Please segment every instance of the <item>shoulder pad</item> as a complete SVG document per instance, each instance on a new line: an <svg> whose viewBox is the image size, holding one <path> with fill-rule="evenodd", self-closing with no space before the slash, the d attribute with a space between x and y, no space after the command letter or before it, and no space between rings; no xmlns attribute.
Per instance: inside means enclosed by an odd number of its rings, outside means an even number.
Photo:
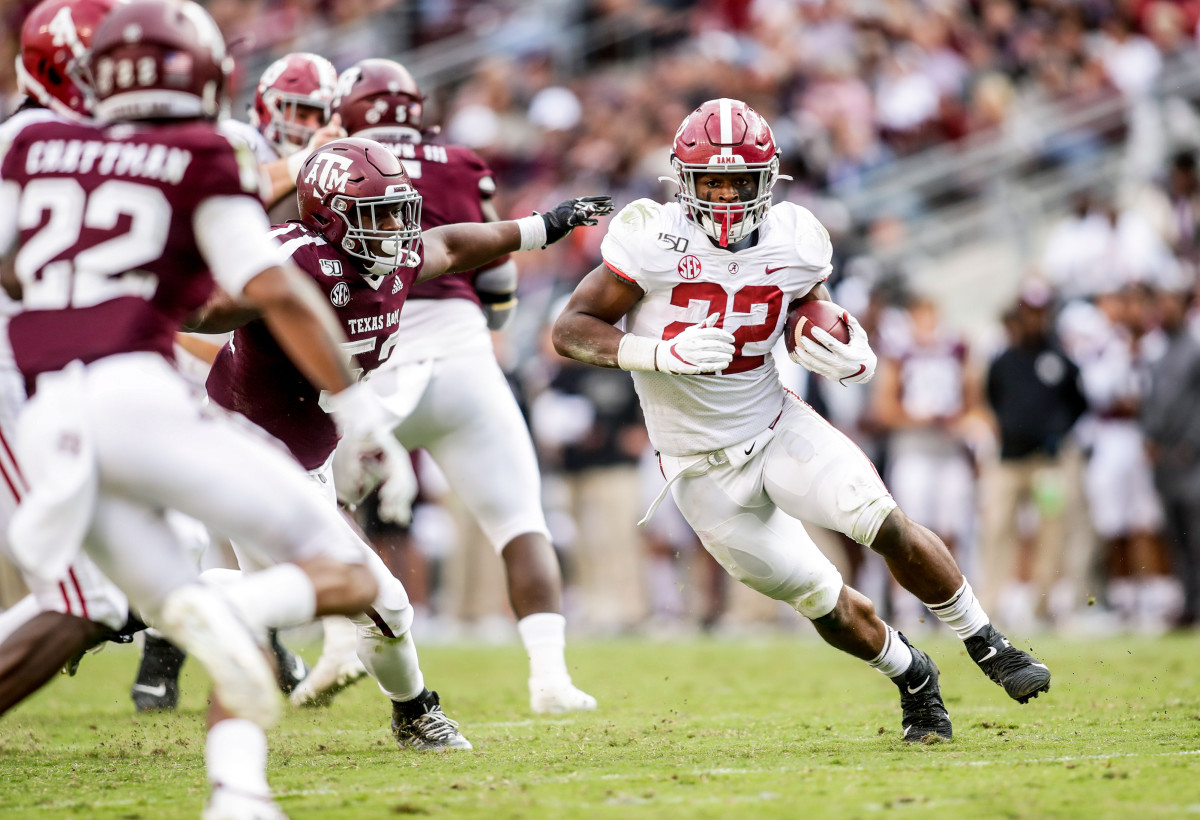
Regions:
<svg viewBox="0 0 1200 820"><path fill-rule="evenodd" d="M832 256L832 243L827 230L809 210L792 202L783 201L772 206L772 214L781 220L781 225L787 233L802 266L814 269L828 268L831 264Z"/></svg>
<svg viewBox="0 0 1200 820"><path fill-rule="evenodd" d="M660 220L665 206L651 199L645 198L633 201L620 210L612 220L609 226L609 232L614 233L628 235L651 229L657 225Z"/></svg>

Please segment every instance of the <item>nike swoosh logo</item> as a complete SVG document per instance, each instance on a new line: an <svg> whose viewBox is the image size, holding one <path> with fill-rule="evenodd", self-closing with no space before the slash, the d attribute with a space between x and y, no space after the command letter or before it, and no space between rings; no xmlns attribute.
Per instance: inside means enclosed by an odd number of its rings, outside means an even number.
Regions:
<svg viewBox="0 0 1200 820"><path fill-rule="evenodd" d="M302 678L305 674L305 665L303 659L298 656L294 656L294 664L293 675L297 678Z"/></svg>
<svg viewBox="0 0 1200 820"><path fill-rule="evenodd" d="M1035 663L1031 666L1038 668L1048 669L1048 668L1045 664L1039 663Z"/></svg>
<svg viewBox="0 0 1200 820"><path fill-rule="evenodd" d="M982 663L987 661L998 654L998 649L994 646L989 648L988 653L977 662Z"/></svg>
<svg viewBox="0 0 1200 820"><path fill-rule="evenodd" d="M844 377L840 380L843 385L845 385L845 380L855 378L863 373L866 369L865 364L860 364L859 369L854 373Z"/></svg>
<svg viewBox="0 0 1200 820"><path fill-rule="evenodd" d="M786 265L775 267L776 268L768 267L765 268L765 275L769 275L774 273L789 266Z"/></svg>
<svg viewBox="0 0 1200 820"><path fill-rule="evenodd" d="M163 697L166 693L166 684L160 684L156 686L150 686L139 684L134 684L131 688L135 691L150 695L154 697Z"/></svg>
<svg viewBox="0 0 1200 820"><path fill-rule="evenodd" d="M749 456L752 453L756 446L756 442L744 451L745 455Z"/></svg>
<svg viewBox="0 0 1200 820"><path fill-rule="evenodd" d="M927 675L924 681L919 685L915 687L907 687L907 692L910 694L914 694L919 692L925 688L931 677Z"/></svg>

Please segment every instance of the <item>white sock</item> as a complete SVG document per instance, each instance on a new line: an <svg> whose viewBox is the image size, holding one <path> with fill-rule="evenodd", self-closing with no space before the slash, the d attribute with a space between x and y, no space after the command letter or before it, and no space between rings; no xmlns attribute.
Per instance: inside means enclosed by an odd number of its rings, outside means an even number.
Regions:
<svg viewBox="0 0 1200 820"><path fill-rule="evenodd" d="M41 613L42 607L31 593L21 599L12 606L0 613L0 643L4 642L10 635L34 617Z"/></svg>
<svg viewBox="0 0 1200 820"><path fill-rule="evenodd" d="M251 626L258 628L283 628L307 623L314 619L316 606L316 593L311 580L301 568L291 563L286 563L248 574L226 569L210 569L201 574L203 580L219 585L222 592Z"/></svg>
<svg viewBox="0 0 1200 820"><path fill-rule="evenodd" d="M208 779L214 785L226 786L241 792L255 795L270 796L270 791L266 778L267 742L263 729L248 719L229 718L219 722L210 728L207 737L205 755Z"/></svg>
<svg viewBox="0 0 1200 820"><path fill-rule="evenodd" d="M963 584L949 600L944 603L928 607L939 619L953 630L962 641L974 635L991 622L977 600L969 583L964 579Z"/></svg>
<svg viewBox="0 0 1200 820"><path fill-rule="evenodd" d="M531 614L518 621L517 628L530 660L530 678L570 677L565 662L565 617L561 614L549 612Z"/></svg>
<svg viewBox="0 0 1200 820"><path fill-rule="evenodd" d="M885 624L886 633L883 648L875 658L868 662L869 666L879 671L889 678L897 678L903 675L912 664L912 654L909 648L899 637L898 633L890 626Z"/></svg>
<svg viewBox="0 0 1200 820"><path fill-rule="evenodd" d="M409 632L397 638L389 638L380 633L377 628L359 628L357 642L358 656L369 672L376 680L380 688L391 700L402 702L414 699L425 689L425 685L414 642Z"/></svg>

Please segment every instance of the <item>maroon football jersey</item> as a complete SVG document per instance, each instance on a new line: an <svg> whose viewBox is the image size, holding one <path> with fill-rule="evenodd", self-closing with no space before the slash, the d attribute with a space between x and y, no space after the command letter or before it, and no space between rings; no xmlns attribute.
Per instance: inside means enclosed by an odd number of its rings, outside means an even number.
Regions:
<svg viewBox="0 0 1200 820"><path fill-rule="evenodd" d="M254 161L206 122L193 121L153 126L114 125L107 128L63 121L31 123L17 134L0 168L0 176L20 186L20 249L14 265L22 282L25 310L12 319L9 330L16 363L30 384L38 373L56 371L77 358L86 363L119 353L155 352L173 360L173 338L183 319L206 302L215 284L198 249L193 227L193 213L206 198L221 196L257 196L258 174Z"/></svg>
<svg viewBox="0 0 1200 820"><path fill-rule="evenodd" d="M481 204L485 196L490 197L495 187L491 170L479 156L465 147L406 142L399 139L389 139L389 134L372 128L370 137L388 147L400 158L405 169L423 198L421 225L424 230L443 225L466 222L477 223L485 221ZM467 271L435 277L415 286L411 298L435 299L462 298L481 304L472 284L476 271Z"/></svg>
<svg viewBox="0 0 1200 820"><path fill-rule="evenodd" d="M219 405L244 415L284 443L308 471L322 466L336 447L338 436L334 422L321 406L321 395L279 347L263 321L254 321L236 331L233 340L220 351L211 369L206 385L209 396ZM299 222L273 226L272 234L293 262L316 282L338 316L347 337L346 351L357 358L357 376L375 369L392 353L401 306L409 295L421 267L401 268L372 285L359 271L351 257L346 256Z"/></svg>

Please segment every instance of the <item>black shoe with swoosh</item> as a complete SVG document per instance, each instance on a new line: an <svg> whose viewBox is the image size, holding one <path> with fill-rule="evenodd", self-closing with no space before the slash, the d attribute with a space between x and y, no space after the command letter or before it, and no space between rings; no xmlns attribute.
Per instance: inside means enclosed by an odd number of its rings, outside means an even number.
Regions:
<svg viewBox="0 0 1200 820"><path fill-rule="evenodd" d="M141 660L136 680L131 689L131 696L137 712L168 711L177 709L179 694L179 676L186 653L167 640L154 634L146 633Z"/></svg>
<svg viewBox="0 0 1200 820"><path fill-rule="evenodd" d="M910 743L928 743L952 739L952 725L940 692L938 667L926 653L912 646L902 634L896 633L912 653L912 664L902 676L893 679L900 690L902 713L903 739Z"/></svg>
<svg viewBox="0 0 1200 820"><path fill-rule="evenodd" d="M991 680L1001 686L1010 697L1023 704L1038 696L1040 692L1048 692L1050 688L1051 674L1047 666L1025 652L1013 646L1003 634L989 624L964 642L971 658Z"/></svg>

